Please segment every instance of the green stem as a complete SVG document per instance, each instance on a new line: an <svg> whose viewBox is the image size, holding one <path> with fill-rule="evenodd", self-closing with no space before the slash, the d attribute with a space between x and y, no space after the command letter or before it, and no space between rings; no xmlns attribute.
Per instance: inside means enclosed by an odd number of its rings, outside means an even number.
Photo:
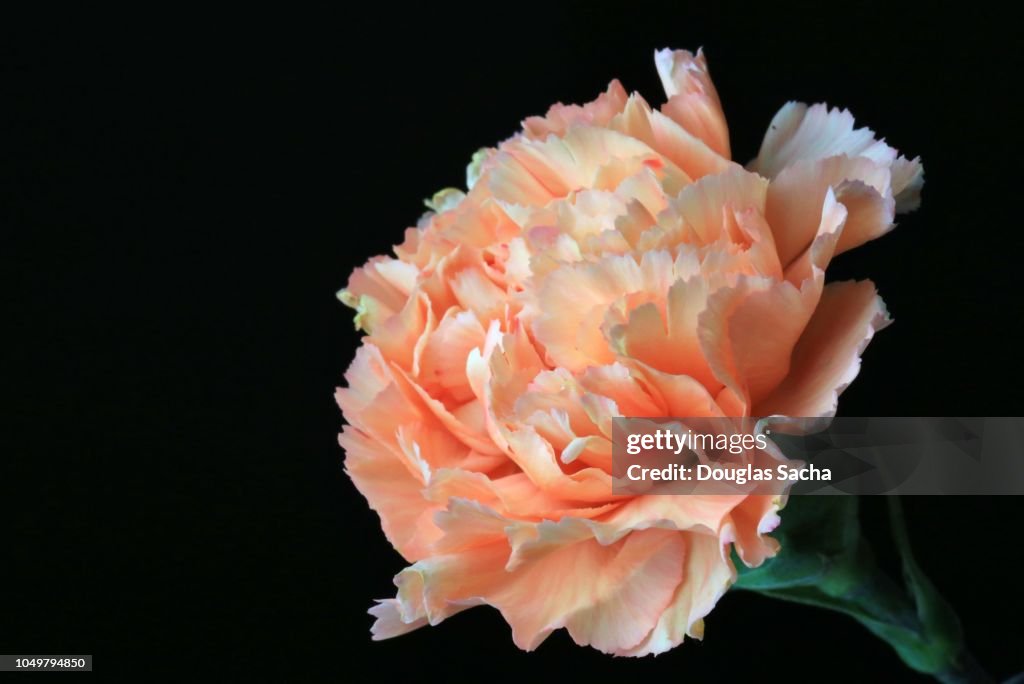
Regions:
<svg viewBox="0 0 1024 684"><path fill-rule="evenodd" d="M947 644L953 652L952 667L937 672L933 675L942 682L958 683L990 682L994 681L983 669L966 647L961 626L954 610L944 599L917 563L910 542L901 500L898 496L888 496L887 500L892 533L901 558L905 583L913 600L919 620L925 626L925 633Z"/></svg>
<svg viewBox="0 0 1024 684"><path fill-rule="evenodd" d="M897 584L880 571L863 539L843 563L834 565L816 584L760 591L768 596L842 612L857 620L871 632L891 645L905 663L915 670L930 674L941 682L982 684L994 681L980 667L961 642L950 644L946 638L930 633L929 627L921 622L919 611Z"/></svg>
<svg viewBox="0 0 1024 684"><path fill-rule="evenodd" d="M958 660L958 668L935 673L934 677L944 684L987 684L995 680L984 670L969 651L962 650Z"/></svg>
<svg viewBox="0 0 1024 684"><path fill-rule="evenodd" d="M891 646L909 667L946 683L986 684L995 681L984 672L966 648L957 616L919 567L912 554L898 498L890 497L890 520L902 563L905 589L881 572L868 544L861 534L857 520L855 500L813 501L814 497L805 497L808 501L792 501L791 528L782 527L782 553L761 568L741 570L737 588L751 590L781 599L833 610L849 615Z"/></svg>

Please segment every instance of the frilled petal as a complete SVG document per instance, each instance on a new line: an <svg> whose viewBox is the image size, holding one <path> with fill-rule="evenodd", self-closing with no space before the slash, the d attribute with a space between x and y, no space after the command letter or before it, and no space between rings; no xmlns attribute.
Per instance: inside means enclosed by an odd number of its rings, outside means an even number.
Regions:
<svg viewBox="0 0 1024 684"><path fill-rule="evenodd" d="M553 630L565 627L579 644L589 644L606 652L620 652L639 644L654 627L672 599L682 578L685 540L668 530L640 530L603 545L584 522L571 518L559 523L519 524L505 536L507 522L502 516L471 502L457 500L437 520L444 532L446 552L418 562L397 576L398 599L381 603L375 611L378 621L373 630L383 636L402 633L424 624L435 624L471 605L487 604L498 608L512 627L515 644L526 650L534 650Z"/></svg>
<svg viewBox="0 0 1024 684"><path fill-rule="evenodd" d="M730 161L728 128L703 53L662 50L654 58L668 101L658 110L614 81L593 103L558 106L524 122L522 133L475 154L467 170L467 191L448 188L432 196L425 213L389 257L375 257L354 272L339 298L356 309L356 326L368 333L336 396L347 423L340 437L347 473L375 511L390 542L412 564L396 576L397 595L373 606L373 639L385 639L440 621L473 605L493 605L511 626L516 645L533 650L554 630L565 628L575 641L615 655L656 655L704 632L703 619L736 578L733 558L754 567L780 551L772 536L786 499L737 486L727 494L671 496L646 490L612 493L612 448L615 418L833 414L839 392L856 376L864 346L889 320L871 283L823 283L832 257L889 231L895 213L916 207L924 177L919 160L906 160L843 110L789 103L777 114L749 171ZM755 458L782 460L770 446Z"/></svg>
<svg viewBox="0 0 1024 684"><path fill-rule="evenodd" d="M861 354L876 332L892 322L871 281L832 283L824 288L819 305L794 351L789 374L777 388L756 406L757 415L785 415L797 417L831 416L835 414L839 395L853 380L859 372Z"/></svg>
<svg viewBox="0 0 1024 684"><path fill-rule="evenodd" d="M686 636L702 640L704 633L703 618L707 616L735 580L735 572L730 561L722 554L722 546L716 536L695 534L687 536L683 579L677 587L670 606L662 614L656 626L642 642L620 655L639 656L661 654L679 645Z"/></svg>
<svg viewBox="0 0 1024 684"><path fill-rule="evenodd" d="M854 116L846 109L830 109L824 104L807 105L799 102L788 102L774 117L765 136L757 158L750 165L751 170L773 179L784 169L801 161L812 161L838 155L867 158L882 166L890 166L898 155L895 150L883 142L875 139L873 130L866 128L855 128Z"/></svg>
<svg viewBox="0 0 1024 684"><path fill-rule="evenodd" d="M552 106L545 117L528 117L523 123L523 129L526 136L533 139L543 139L551 135L564 135L570 127L577 125L604 127L616 115L622 111L628 96L624 88L618 80L612 80L606 91L594 101L582 106L558 104Z"/></svg>
<svg viewBox="0 0 1024 684"><path fill-rule="evenodd" d="M508 433L506 438L510 447L510 457L522 470L536 486L548 494L563 499L588 502L604 502L612 499L612 483L610 475L604 470L591 467L571 473L565 472L559 464L559 460L550 444L541 438L533 427L522 427Z"/></svg>
<svg viewBox="0 0 1024 684"><path fill-rule="evenodd" d="M660 110L726 160L731 158L728 128L717 92L710 76L705 56L699 48L696 55L687 51L663 49L655 52L655 64L668 100Z"/></svg>
<svg viewBox="0 0 1024 684"><path fill-rule="evenodd" d="M660 169L665 165L664 159L642 141L609 129L589 127L572 127L564 138L550 137L542 141L523 139L508 142L498 154L498 164L489 177L490 190L497 199L513 204L528 206L543 206L578 189L614 189L621 180L645 167Z"/></svg>
<svg viewBox="0 0 1024 684"><path fill-rule="evenodd" d="M429 485L424 491L424 496L431 501L443 505L455 499L467 499L486 505L504 517L530 521L557 520L567 517L588 519L600 516L618 507L620 502L611 502L592 506L580 505L571 501L555 497L540 489L523 473L519 472L492 479L484 474L459 470L442 469L434 472Z"/></svg>
<svg viewBox="0 0 1024 684"><path fill-rule="evenodd" d="M583 371L588 365L606 365L613 362L624 344L620 327L627 323L631 310L650 301L664 301L669 286L678 279L692 276L697 270L694 262L682 255L674 260L668 250L646 252L638 261L634 255L608 256L595 261L585 261L561 265L548 273L525 309L529 314L533 333L544 348L549 362L575 372Z"/></svg>
<svg viewBox="0 0 1024 684"><path fill-rule="evenodd" d="M364 267L358 268L353 272L346 287L338 293L338 298L345 304L357 310L355 324L358 329L372 332L378 324L385 320L403 307L407 298L413 289L418 270L414 265L400 260L386 257L374 257Z"/></svg>
<svg viewBox="0 0 1024 684"><path fill-rule="evenodd" d="M821 291L821 279L810 279L801 287L760 278L740 277L735 286L723 288L710 297L708 307L700 316L699 330L701 345L717 378L749 409L755 403L778 385L787 374L793 349L813 313Z"/></svg>
<svg viewBox="0 0 1024 684"><path fill-rule="evenodd" d="M537 340L543 344L551 363L575 371L582 370L589 365L607 364L614 361L614 353L599 327L609 305L624 295L642 290L644 286L644 275L640 265L631 255L604 259L597 263L583 263L559 268L546 278L538 297L539 316L533 327Z"/></svg>
<svg viewBox="0 0 1024 684"><path fill-rule="evenodd" d="M697 332L698 317L707 307L708 289L706 281L698 276L685 280L678 280L669 289L663 307L653 302L638 306L629 313L628 321L614 331L613 338L623 355L637 360L652 368L670 375L687 376L716 391L721 385L712 372L702 350Z"/></svg>
<svg viewBox="0 0 1024 684"><path fill-rule="evenodd" d="M610 122L611 128L646 143L652 149L660 153L685 175L678 181L687 181L723 171L733 166L732 162L712 149L701 139L664 113L654 110L639 95L635 94L629 98L622 112Z"/></svg>
<svg viewBox="0 0 1024 684"><path fill-rule="evenodd" d="M781 521L778 512L785 503L783 498L769 495L752 495L744 498L730 514L729 519L720 532L723 540L733 542L738 556L749 567L759 567L766 559L774 556L780 549L778 542L767 535L775 529Z"/></svg>
<svg viewBox="0 0 1024 684"><path fill-rule="evenodd" d="M913 210L918 206L920 191L923 184L923 169L918 159L906 160L882 140L877 140L873 131L868 128L855 128L854 118L848 110L830 109L824 104L807 105L798 102L788 102L774 117L765 136L758 157L748 165L751 170L773 179L785 169L802 161L814 161L833 156L863 157L882 167L892 169L892 193L897 211L902 212Z"/></svg>
<svg viewBox="0 0 1024 684"><path fill-rule="evenodd" d="M607 653L617 653L638 645L654 627L671 600L676 588L682 580L685 543L679 534L653 529L634 532L607 547L590 537L573 543L572 536L554 541L553 548L536 559L526 560L514 573L515 581L507 584L492 599L512 626L515 641L523 649L532 650L555 629L565 627L577 644L588 645ZM562 531L552 525L545 534L556 536Z"/></svg>
<svg viewBox="0 0 1024 684"><path fill-rule="evenodd" d="M892 228L895 209L892 187L892 177L889 169L867 158L841 155L818 160L801 161L783 170L767 190L766 217L772 229L781 263L787 265L808 247L818 232L825 208L826 194L831 190L836 200L846 207L847 217L844 230L836 248L838 254L884 234Z"/></svg>
<svg viewBox="0 0 1024 684"><path fill-rule="evenodd" d="M429 298L421 293L408 299L402 309L374 327L374 332L366 339L382 351L383 355L407 370L418 372L419 358L435 325L434 317Z"/></svg>
<svg viewBox="0 0 1024 684"><path fill-rule="evenodd" d="M891 167L892 175L892 185L896 203L896 212L903 213L913 211L919 207L921 200L920 194L924 184L924 170L919 158L908 160L900 155Z"/></svg>
<svg viewBox="0 0 1024 684"><path fill-rule="evenodd" d="M441 507L426 500L422 494L424 482L409 471L391 450L356 429L346 428L339 437L339 443L346 452L345 469L358 489L381 518L381 525L389 542L408 560L413 561L429 556L431 543L441 535L434 523L433 514Z"/></svg>
<svg viewBox="0 0 1024 684"><path fill-rule="evenodd" d="M413 618L406 622L402 616L400 602L396 599L378 600L376 605L370 608L368 613L374 617L375 621L371 629L371 634L374 641L384 640L404 634L429 624L425 616Z"/></svg>
<svg viewBox="0 0 1024 684"><path fill-rule="evenodd" d="M437 398L448 398L452 403L461 404L474 398L466 373L466 360L471 350L482 346L485 339L485 329L479 318L470 311L461 311L455 308L450 308L424 346L417 380L419 385L430 395Z"/></svg>

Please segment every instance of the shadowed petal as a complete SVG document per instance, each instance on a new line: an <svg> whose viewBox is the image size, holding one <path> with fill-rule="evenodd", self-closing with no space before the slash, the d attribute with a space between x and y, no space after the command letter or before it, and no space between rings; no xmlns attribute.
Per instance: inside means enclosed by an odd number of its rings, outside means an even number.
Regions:
<svg viewBox="0 0 1024 684"><path fill-rule="evenodd" d="M884 305L870 281L832 283L825 287L818 307L794 350L790 372L782 383L756 407L758 415L778 414L799 417L830 416L835 414L839 394L855 379L860 367L860 356L875 333L891 323Z"/></svg>

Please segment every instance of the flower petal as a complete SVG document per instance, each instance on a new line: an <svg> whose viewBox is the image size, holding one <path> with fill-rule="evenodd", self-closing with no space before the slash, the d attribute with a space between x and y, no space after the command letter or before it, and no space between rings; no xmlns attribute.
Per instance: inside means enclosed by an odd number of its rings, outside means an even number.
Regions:
<svg viewBox="0 0 1024 684"><path fill-rule="evenodd" d="M873 130L866 128L854 128L854 118L848 110L830 109L824 104L807 105L799 102L790 102L783 106L773 119L766 134L757 158L751 162L747 168L773 180L787 167L804 160L814 161L837 155L865 157L887 168L896 160L897 154L895 150L883 142L875 139Z"/></svg>
<svg viewBox="0 0 1024 684"><path fill-rule="evenodd" d="M687 546L685 556L684 577L677 587L670 606L663 612L656 626L640 644L618 655L641 656L663 653L679 645L687 635L701 640L704 633L703 618L709 614L714 606L735 580L735 572L729 560L723 557L720 541L714 536L694 534L687 536Z"/></svg>
<svg viewBox="0 0 1024 684"><path fill-rule="evenodd" d="M785 380L757 405L757 415L785 415L797 417L831 416L835 414L839 395L859 373L860 356L875 333L892 322L871 281L830 283L824 290L818 307L794 350L790 371Z"/></svg>
<svg viewBox="0 0 1024 684"><path fill-rule="evenodd" d="M699 317L701 345L715 375L738 398L749 412L750 407L778 385L788 373L791 353L813 312L821 292L821 279L809 279L800 289L789 282L777 282L762 278L740 277L735 286L720 289L709 298L708 308Z"/></svg>
<svg viewBox="0 0 1024 684"><path fill-rule="evenodd" d="M839 155L820 160L801 161L782 170L768 189L765 214L772 229L781 264L787 266L808 247L818 232L823 216L826 193L831 189L837 201L843 204L847 211L846 225L835 251L840 253L884 234L892 228L895 208L889 169L863 157L850 157Z"/></svg>
<svg viewBox="0 0 1024 684"><path fill-rule="evenodd" d="M708 71L707 62L702 50L698 49L696 56L687 51L663 49L655 52L655 62L659 76L669 100L660 110L725 159L731 159L728 129L719 98Z"/></svg>
<svg viewBox="0 0 1024 684"><path fill-rule="evenodd" d="M612 80L605 92L599 95L597 99L583 106L558 104L552 106L544 117L529 117L523 123L524 132L529 139L544 139L551 135L563 136L572 126L581 125L604 127L617 114L622 111L628 96L624 88L618 80Z"/></svg>

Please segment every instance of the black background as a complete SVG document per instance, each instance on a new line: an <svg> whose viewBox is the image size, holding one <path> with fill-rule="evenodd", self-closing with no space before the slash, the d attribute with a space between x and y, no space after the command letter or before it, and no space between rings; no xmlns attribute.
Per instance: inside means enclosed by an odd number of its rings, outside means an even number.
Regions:
<svg viewBox="0 0 1024 684"><path fill-rule="evenodd" d="M98 674L190 671L190 681L230 674L282 681L340 680L363 668L376 677L557 680L655 676L717 681L788 675L800 681L914 680L886 646L843 617L746 594L728 594L707 621L707 637L652 660L611 659L555 633L535 654L519 653L497 611L479 608L393 641L370 643L368 606L393 592L391 577L404 566L343 471L336 436L341 419L331 396L358 343L349 312L333 298L355 265L390 248L423 211L422 200L444 186L461 185L470 153L513 134L520 120L558 102L589 102L614 77L660 104L653 49L705 47L740 162L752 157L773 114L789 98L842 106L927 168L923 207L888 236L838 259L830 278L872 277L897 321L869 346L861 375L840 402L845 415L1020 415L1021 280L1019 42L1014 29L975 6L948 11L859 4L748 8L692 3L485 7L415 11L380 2L369 10L280 15L53 16L4 24L17 35L2 50L0 182L6 339L4 483L17 495L3 525L0 652L94 653ZM972 650L1001 679L1021 669L1020 498L917 498L905 502L920 561L961 613ZM894 567L881 499L864 500L864 524L884 563Z"/></svg>

